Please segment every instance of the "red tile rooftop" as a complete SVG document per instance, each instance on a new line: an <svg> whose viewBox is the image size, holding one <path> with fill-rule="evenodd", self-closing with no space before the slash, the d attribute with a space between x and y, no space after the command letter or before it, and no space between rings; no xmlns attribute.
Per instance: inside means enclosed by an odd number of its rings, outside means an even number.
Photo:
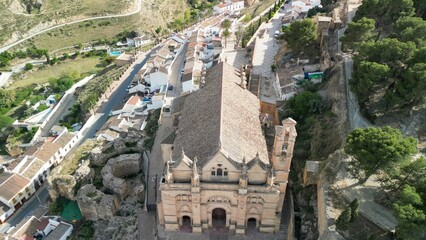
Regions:
<svg viewBox="0 0 426 240"><path fill-rule="evenodd" d="M136 105L140 100L139 96L135 95L136 96L133 96L128 100L126 104L131 105Z"/></svg>

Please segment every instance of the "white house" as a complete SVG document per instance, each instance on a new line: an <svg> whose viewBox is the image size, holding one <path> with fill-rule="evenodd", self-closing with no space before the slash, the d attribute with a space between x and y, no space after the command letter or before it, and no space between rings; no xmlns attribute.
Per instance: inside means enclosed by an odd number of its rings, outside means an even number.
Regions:
<svg viewBox="0 0 426 240"><path fill-rule="evenodd" d="M31 216L26 218L22 221L17 226L10 229L5 235L6 239L33 239L56 240L66 240L72 235L73 225L62 221L60 221L58 217L45 216L38 218L34 216Z"/></svg>
<svg viewBox="0 0 426 240"><path fill-rule="evenodd" d="M142 35L144 36L137 37L133 39L134 41L135 48L136 47L140 47L148 44L152 41L151 40L147 35Z"/></svg>
<svg viewBox="0 0 426 240"><path fill-rule="evenodd" d="M146 107L147 108L143 111L143 115L146 116L150 110L153 110L161 108L163 105L167 90L167 85L162 85L158 91L153 95L148 98L151 98L147 101L144 101L144 107Z"/></svg>
<svg viewBox="0 0 426 240"><path fill-rule="evenodd" d="M29 198L34 191L31 184L30 180L18 174L12 173L4 172L0 174L0 221L3 222L18 208Z"/></svg>
<svg viewBox="0 0 426 240"><path fill-rule="evenodd" d="M167 68L163 66L159 66L161 67L155 67L150 69L150 72L147 72L143 78L146 83L150 84L150 88L149 86L150 92L154 91L158 89L163 85L167 85L168 81L168 76L169 76Z"/></svg>
<svg viewBox="0 0 426 240"><path fill-rule="evenodd" d="M225 11L229 11L233 12L238 11L244 8L244 1L240 0L227 0L225 1L220 3L215 6L214 7L213 9L215 13L222 13Z"/></svg>
<svg viewBox="0 0 426 240"><path fill-rule="evenodd" d="M50 171L50 166L48 163L41 160L36 157L25 155L21 155L17 159L7 166L5 170L11 173L15 173L26 178L30 180L31 184L30 193L31 195L35 190L39 189L42 184L45 180L47 176Z"/></svg>

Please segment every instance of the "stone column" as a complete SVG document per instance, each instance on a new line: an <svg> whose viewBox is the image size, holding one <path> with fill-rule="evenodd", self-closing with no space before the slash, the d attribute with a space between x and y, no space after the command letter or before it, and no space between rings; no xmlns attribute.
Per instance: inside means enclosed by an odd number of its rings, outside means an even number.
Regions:
<svg viewBox="0 0 426 240"><path fill-rule="evenodd" d="M192 228L193 232L201 233L202 231L201 218L201 214L200 195L200 188L199 186L197 187L193 187L191 188L192 202Z"/></svg>
<svg viewBox="0 0 426 240"><path fill-rule="evenodd" d="M237 218L236 234L245 234L246 224L246 219L247 203L246 205L247 197L247 189L239 189L238 200L237 213L236 220Z"/></svg>

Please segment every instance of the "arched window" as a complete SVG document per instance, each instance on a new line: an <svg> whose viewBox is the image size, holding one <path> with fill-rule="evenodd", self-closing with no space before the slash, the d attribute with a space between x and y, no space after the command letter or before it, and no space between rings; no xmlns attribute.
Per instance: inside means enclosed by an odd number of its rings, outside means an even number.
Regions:
<svg viewBox="0 0 426 240"><path fill-rule="evenodd" d="M222 170L222 168L218 168L217 171L217 176L222 176L223 175Z"/></svg>

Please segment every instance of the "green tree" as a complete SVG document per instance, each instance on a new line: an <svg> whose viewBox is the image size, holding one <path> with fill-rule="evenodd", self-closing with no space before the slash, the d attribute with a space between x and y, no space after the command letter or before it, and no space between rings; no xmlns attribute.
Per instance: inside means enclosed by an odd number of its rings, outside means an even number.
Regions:
<svg viewBox="0 0 426 240"><path fill-rule="evenodd" d="M8 59L1 56L0 57L0 67L5 67L9 65L9 60Z"/></svg>
<svg viewBox="0 0 426 240"><path fill-rule="evenodd" d="M385 170L395 166L413 154L417 152L416 146L417 142L415 138L409 137L404 137L398 129L397 129L388 126L383 128L372 127L361 129L355 129L347 136L345 149L346 153L352 155L354 159L349 163L349 170L351 174L358 178L360 183L365 183L371 175L376 173L379 170Z"/></svg>
<svg viewBox="0 0 426 240"><path fill-rule="evenodd" d="M0 87L0 108L9 108L12 106L16 99L16 92L13 90L9 90L1 89Z"/></svg>
<svg viewBox="0 0 426 240"><path fill-rule="evenodd" d="M28 71L33 69L33 65L30 63L26 63L24 68L27 72Z"/></svg>
<svg viewBox="0 0 426 240"><path fill-rule="evenodd" d="M286 40L289 46L294 52L299 53L306 52L308 53L314 49L317 39L317 35L316 28L314 22L310 19L303 20L298 20L294 22L288 27L285 29L284 40Z"/></svg>
<svg viewBox="0 0 426 240"><path fill-rule="evenodd" d="M420 18L426 19L426 1L422 0L413 0L413 2L417 18L418 17L422 17Z"/></svg>
<svg viewBox="0 0 426 240"><path fill-rule="evenodd" d="M321 5L324 7L328 7L328 6L336 3L336 0L321 0Z"/></svg>
<svg viewBox="0 0 426 240"><path fill-rule="evenodd" d="M392 73L390 68L386 64L382 64L374 62L365 61L361 61L355 65L355 69L353 74L353 78L350 80L351 88L358 96L358 100L362 103L367 100L371 93L371 89L379 83L385 82Z"/></svg>
<svg viewBox="0 0 426 240"><path fill-rule="evenodd" d="M349 221L350 223L354 222L358 215L359 205L359 203L358 198L355 198L350 204L349 206L350 210L350 221Z"/></svg>
<svg viewBox="0 0 426 240"><path fill-rule="evenodd" d="M401 17L410 16L414 15L413 0L364 0L361 6L359 7L354 20L357 20L363 17L372 18L376 20L376 26L380 27L380 26L389 24L393 23Z"/></svg>
<svg viewBox="0 0 426 240"><path fill-rule="evenodd" d="M305 91L289 99L285 103L285 110L284 114L285 116L294 118L297 121L302 121L308 116L314 114L321 113L325 107L321 97L319 94L310 92L309 91Z"/></svg>
<svg viewBox="0 0 426 240"><path fill-rule="evenodd" d="M395 89L397 94L406 102L411 103L416 103L421 102L425 100L426 92L426 63L416 63L414 66L406 70L403 74L400 82L397 84Z"/></svg>
<svg viewBox="0 0 426 240"><path fill-rule="evenodd" d="M339 216L336 221L336 226L337 230L344 231L345 231L348 229L351 218L351 215L350 208L348 207L344 209L344 210Z"/></svg>
<svg viewBox="0 0 426 240"><path fill-rule="evenodd" d="M344 36L340 39L342 43L343 43L345 48L351 49L355 49L357 45L363 42L368 41L373 39L373 32L375 28L375 23L374 19L371 19L363 17L357 21L355 21L348 23L348 27L346 31Z"/></svg>
<svg viewBox="0 0 426 240"><path fill-rule="evenodd" d="M396 229L396 232L399 239L410 240L422 239L426 234L426 228L423 226L426 226L426 206L425 202L426 198L426 192L423 185L423 189L417 189L413 186L405 185L402 190L398 200L393 205L394 212L396 217L398 221L398 225ZM426 183L424 180L423 183Z"/></svg>
<svg viewBox="0 0 426 240"><path fill-rule="evenodd" d="M0 115L0 130L2 130L2 129L7 127L11 125L14 121L12 118L6 115Z"/></svg>
<svg viewBox="0 0 426 240"><path fill-rule="evenodd" d="M410 159L405 160L396 166L388 169L384 175L379 178L382 187L392 193L397 193L405 185L414 185L421 179L426 177L426 160L423 156L414 160Z"/></svg>
<svg viewBox="0 0 426 240"><path fill-rule="evenodd" d="M222 32L222 36L224 37L225 43L225 49L227 46L227 40L229 37L231 33L230 33L228 29L224 29Z"/></svg>
<svg viewBox="0 0 426 240"><path fill-rule="evenodd" d="M406 17L399 19L395 24L395 33L396 33L399 40L403 42L406 42L410 41L416 43L416 44L418 48L422 47L426 47L426 21L420 18L416 17Z"/></svg>
<svg viewBox="0 0 426 240"><path fill-rule="evenodd" d="M359 49L359 58L361 59L379 63L386 64L395 70L400 70L404 68L403 64L407 62L414 54L416 47L414 43L410 42L402 42L397 39L391 38L386 38L380 40L376 42L371 41L362 43Z"/></svg>
<svg viewBox="0 0 426 240"><path fill-rule="evenodd" d="M232 24L230 20L228 19L224 19L221 23L221 28L223 28L225 30L230 28Z"/></svg>
<svg viewBox="0 0 426 240"><path fill-rule="evenodd" d="M308 10L307 16L308 18L312 18L313 17L319 13L326 13L327 11L327 9L325 8L320 7L316 6Z"/></svg>

